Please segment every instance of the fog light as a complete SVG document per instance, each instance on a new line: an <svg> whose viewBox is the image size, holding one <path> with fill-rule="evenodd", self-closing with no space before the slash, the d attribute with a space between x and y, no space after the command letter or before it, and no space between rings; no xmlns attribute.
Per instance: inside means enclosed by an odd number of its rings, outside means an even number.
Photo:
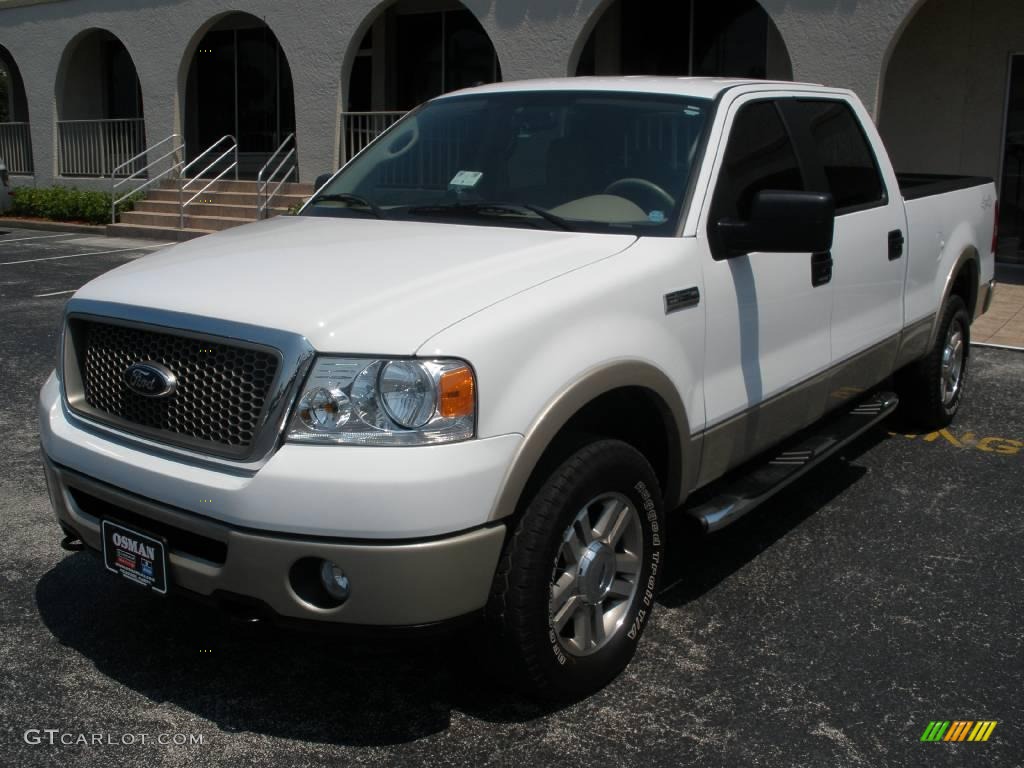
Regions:
<svg viewBox="0 0 1024 768"><path fill-rule="evenodd" d="M348 577L340 567L329 561L324 560L321 564L320 571L321 583L330 596L340 601L346 601L350 594L350 583Z"/></svg>

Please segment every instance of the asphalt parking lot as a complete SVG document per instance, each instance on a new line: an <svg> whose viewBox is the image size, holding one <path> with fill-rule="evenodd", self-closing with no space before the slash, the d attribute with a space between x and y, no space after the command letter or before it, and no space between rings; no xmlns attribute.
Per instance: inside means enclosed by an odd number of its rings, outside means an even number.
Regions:
<svg viewBox="0 0 1024 768"><path fill-rule="evenodd" d="M954 425L942 433L907 437L896 422L878 428L742 522L710 538L694 541L686 525L673 525L665 586L637 657L623 678L592 698L562 709L539 709L500 688L474 652L474 634L367 642L232 623L196 603L153 597L106 572L92 556L60 550L39 461L35 417L36 391L52 367L63 300L92 277L155 249L153 243L15 230L0 235L0 522L0 714L3 724L0 765L214 765L677 766L1019 766L1024 764L1024 483L1024 410L1021 406L1024 352L975 347L966 404ZM933 720L995 720L998 724L986 743L921 743L921 734ZM160 744L181 734L203 743Z"/></svg>

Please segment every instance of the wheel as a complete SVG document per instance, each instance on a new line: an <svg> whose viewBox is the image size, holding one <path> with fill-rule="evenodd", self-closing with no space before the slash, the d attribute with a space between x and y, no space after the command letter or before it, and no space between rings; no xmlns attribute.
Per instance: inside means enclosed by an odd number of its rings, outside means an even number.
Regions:
<svg viewBox="0 0 1024 768"><path fill-rule="evenodd" d="M970 318L963 300L958 296L951 296L943 307L936 344L925 357L901 371L897 376L897 391L900 397L900 406L915 427L930 430L942 429L952 421L960 405L967 380L970 336Z"/></svg>
<svg viewBox="0 0 1024 768"><path fill-rule="evenodd" d="M652 611L664 540L662 498L657 478L644 456L624 442L600 439L583 446L553 471L529 504L508 540L494 580L488 613L515 682L536 698L575 699L597 690L619 674L629 663Z"/></svg>
<svg viewBox="0 0 1024 768"><path fill-rule="evenodd" d="M627 198L642 208L647 209L642 203L655 199L664 207L666 212L674 208L675 204L674 198L660 186L648 180L640 178L621 178L608 185L603 192L607 194L616 194ZM640 200L633 196L621 194L623 189L632 189L641 192Z"/></svg>

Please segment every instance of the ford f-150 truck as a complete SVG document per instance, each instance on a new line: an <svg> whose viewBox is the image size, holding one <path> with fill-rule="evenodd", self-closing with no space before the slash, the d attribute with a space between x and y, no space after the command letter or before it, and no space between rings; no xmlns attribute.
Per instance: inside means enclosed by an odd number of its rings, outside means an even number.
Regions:
<svg viewBox="0 0 1024 768"><path fill-rule="evenodd" d="M924 430L953 419L966 389L971 322L988 308L993 289L996 193L988 179L896 174L868 113L852 92L794 83L641 77L560 79L483 86L439 97L411 112L320 186L297 216L279 217L174 246L114 269L81 288L66 305L58 367L42 387L38 415L49 491L66 547L91 549L108 569L154 592L199 596L258 618L375 627L415 627L481 617L516 678L540 696L578 696L605 684L626 666L651 615L664 562L666 514L692 515L709 532L729 524L891 413L897 404Z"/></svg>

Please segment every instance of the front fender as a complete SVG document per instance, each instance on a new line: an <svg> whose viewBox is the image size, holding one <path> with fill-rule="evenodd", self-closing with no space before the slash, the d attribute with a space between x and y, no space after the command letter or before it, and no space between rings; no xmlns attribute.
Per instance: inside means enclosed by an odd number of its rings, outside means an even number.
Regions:
<svg viewBox="0 0 1024 768"><path fill-rule="evenodd" d="M662 405L681 458L666 489L666 501L672 505L694 486L699 468L699 435L704 425L703 359L704 309L702 304L666 315L665 292L688 288L703 289L699 266L684 239L649 238L628 251L563 276L498 303L428 340L417 353L423 355L453 355L469 360L477 371L479 410L478 435L485 437L516 432L526 437L506 476L492 516L502 517L512 512L525 484L549 442L576 412L599 395L624 386L643 387Z"/></svg>

